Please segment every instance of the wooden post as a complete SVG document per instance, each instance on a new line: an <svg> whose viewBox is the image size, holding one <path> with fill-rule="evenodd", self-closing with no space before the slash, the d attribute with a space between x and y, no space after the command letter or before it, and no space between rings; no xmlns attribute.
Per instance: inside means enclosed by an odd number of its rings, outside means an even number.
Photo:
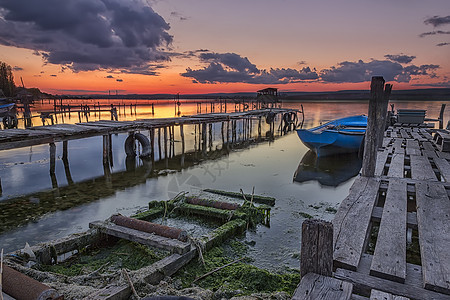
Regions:
<svg viewBox="0 0 450 300"><path fill-rule="evenodd" d="M164 154L166 160L168 157L168 141L167 126L165 126L164 129Z"/></svg>
<svg viewBox="0 0 450 300"><path fill-rule="evenodd" d="M386 91L384 88L385 81L383 77L373 76L371 84L371 94L369 104L367 130L366 128L363 161L361 175L367 177L373 177L375 171L377 151L379 144L379 135L377 131L379 128L377 124L382 122L380 119L383 113L387 111L387 107L383 109L383 105L387 105L387 100L384 99L389 98L392 87L391 85L386 85ZM384 126L385 122L381 124ZM384 134L384 127L383 132Z"/></svg>
<svg viewBox="0 0 450 300"><path fill-rule="evenodd" d="M71 176L68 158L68 141L63 141L63 151L62 160L64 167L66 177L68 185L73 185L73 180Z"/></svg>
<svg viewBox="0 0 450 300"><path fill-rule="evenodd" d="M184 154L185 150L185 142L184 131L183 124L180 124L180 132L182 147L182 154Z"/></svg>
<svg viewBox="0 0 450 300"><path fill-rule="evenodd" d="M205 155L206 155L207 147L207 125L206 123L202 123L202 130L201 134L202 142L202 154Z"/></svg>
<svg viewBox="0 0 450 300"><path fill-rule="evenodd" d="M301 248L300 269L301 277L309 273L314 273L326 276L332 276L333 266L333 224L330 222L314 219L304 220L302 227Z"/></svg>
<svg viewBox="0 0 450 300"><path fill-rule="evenodd" d="M154 154L155 146L155 129L153 128L151 128L149 133L150 137L151 153L151 161L154 162L155 154L154 156L155 152Z"/></svg>
<svg viewBox="0 0 450 300"><path fill-rule="evenodd" d="M212 151L213 141L213 130L212 126L213 126L211 122L208 127L209 127L209 145L210 151Z"/></svg>
<svg viewBox="0 0 450 300"><path fill-rule="evenodd" d="M160 161L162 156L161 141L161 128L158 128L158 149L159 155L159 159Z"/></svg>
<svg viewBox="0 0 450 300"><path fill-rule="evenodd" d="M377 141L377 148L381 147L382 143L383 143L384 133L386 129L387 119L387 111L390 94L392 89L392 85L390 84L386 84L385 86L384 95L379 104L381 107L377 110L379 111L379 115L377 115L377 134L378 132Z"/></svg>
<svg viewBox="0 0 450 300"><path fill-rule="evenodd" d="M56 164L56 146L53 142L49 144L50 148L50 175L52 183L52 187L55 188L59 187L58 186L55 172Z"/></svg>
<svg viewBox="0 0 450 300"><path fill-rule="evenodd" d="M444 113L446 105L447 104L442 104L439 116L439 129L443 129L443 125L444 121L443 122Z"/></svg>
<svg viewBox="0 0 450 300"><path fill-rule="evenodd" d="M182 146L181 153L181 161L180 163L181 167L184 167L185 163L185 142L184 131L183 124L180 124L180 133Z"/></svg>

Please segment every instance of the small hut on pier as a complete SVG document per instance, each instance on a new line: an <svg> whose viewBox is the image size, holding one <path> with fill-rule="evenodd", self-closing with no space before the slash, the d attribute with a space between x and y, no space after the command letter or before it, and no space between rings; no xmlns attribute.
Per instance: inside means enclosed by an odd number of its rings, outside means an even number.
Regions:
<svg viewBox="0 0 450 300"><path fill-rule="evenodd" d="M274 104L279 102L278 95L278 89L269 87L269 88L262 89L257 91L257 95L256 99L257 101L260 105L260 107L267 107L274 106L276 105Z"/></svg>

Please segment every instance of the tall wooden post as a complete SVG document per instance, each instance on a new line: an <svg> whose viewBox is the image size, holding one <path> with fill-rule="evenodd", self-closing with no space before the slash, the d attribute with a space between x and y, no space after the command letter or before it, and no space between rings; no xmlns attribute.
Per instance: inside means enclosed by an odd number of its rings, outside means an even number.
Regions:
<svg viewBox="0 0 450 300"><path fill-rule="evenodd" d="M165 126L164 129L164 156L167 161L168 158L168 139L167 126Z"/></svg>
<svg viewBox="0 0 450 300"><path fill-rule="evenodd" d="M326 276L332 276L333 266L333 224L330 222L314 219L304 220L302 224L301 253L300 262L300 269L301 277L309 273L314 273Z"/></svg>
<svg viewBox="0 0 450 300"><path fill-rule="evenodd" d="M58 187L57 182L55 171L56 165L56 146L53 142L49 144L50 148L50 175L52 183L52 187L55 188L57 188Z"/></svg>
<svg viewBox="0 0 450 300"><path fill-rule="evenodd" d="M205 155L206 155L207 147L207 125L206 123L202 123L202 130L201 134L202 142L202 154Z"/></svg>
<svg viewBox="0 0 450 300"><path fill-rule="evenodd" d="M181 144L182 147L181 152L181 167L184 167L185 161L185 142L184 131L183 124L180 124L180 128Z"/></svg>
<svg viewBox="0 0 450 300"><path fill-rule="evenodd" d="M385 122L383 122L383 111L386 115L388 101L392 87L391 85L386 85L386 90L384 86L385 80L381 77L376 76L372 78L371 87L371 91L368 114L368 122L365 135L365 139L363 161L361 175L367 177L373 177L375 171L377 151L380 141L379 128L378 123L383 123L379 125L384 127L382 131L384 133Z"/></svg>
<svg viewBox="0 0 450 300"><path fill-rule="evenodd" d="M158 128L158 148L159 160L161 160L162 156L161 141L161 128Z"/></svg>
<svg viewBox="0 0 450 300"><path fill-rule="evenodd" d="M73 180L71 176L68 158L68 141L63 141L63 151L62 160L64 167L66 177L68 185L73 185Z"/></svg>
<svg viewBox="0 0 450 300"><path fill-rule="evenodd" d="M446 106L446 104L442 104L439 116L439 129L443 129L443 126L444 120L443 120L445 108Z"/></svg>
<svg viewBox="0 0 450 300"><path fill-rule="evenodd" d="M152 127L149 131L150 138L151 152L151 159L152 163L154 163L155 157L155 129L153 128Z"/></svg>

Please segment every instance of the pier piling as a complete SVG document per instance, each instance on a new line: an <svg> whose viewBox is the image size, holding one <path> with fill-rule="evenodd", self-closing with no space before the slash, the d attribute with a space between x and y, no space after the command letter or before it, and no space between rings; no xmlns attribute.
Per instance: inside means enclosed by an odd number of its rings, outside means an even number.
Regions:
<svg viewBox="0 0 450 300"><path fill-rule="evenodd" d="M333 269L333 224L326 221L314 219L305 220L302 225L302 233L300 267L301 277L309 273L314 273L326 276L331 276Z"/></svg>
<svg viewBox="0 0 450 300"><path fill-rule="evenodd" d="M369 177L373 177L375 172L377 150L382 140L382 136L379 135L384 133L384 129L387 110L387 106L392 87L389 83L385 87L385 81L383 77L377 76L372 77L368 116L368 122L365 137L362 170L362 176Z"/></svg>

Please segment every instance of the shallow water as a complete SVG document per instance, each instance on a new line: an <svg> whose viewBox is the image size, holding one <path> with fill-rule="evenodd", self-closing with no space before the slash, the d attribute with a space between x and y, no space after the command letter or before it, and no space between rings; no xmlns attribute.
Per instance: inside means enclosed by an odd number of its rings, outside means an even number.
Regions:
<svg viewBox="0 0 450 300"><path fill-rule="evenodd" d="M187 154L181 167L181 142L175 141L175 156L167 160L157 152L155 165L138 159L134 162L127 161L123 147L126 134L112 135L112 166L106 171L102 162L102 136L68 141L68 163L64 163L62 156L62 143L56 143L56 167L54 176L50 174L49 145L41 145L11 150L0 151L0 173L2 192L0 199L0 246L8 252L22 247L27 243L32 244L87 230L89 221L103 220L115 213L130 215L146 207L150 200L168 200L183 191L198 195L203 188L207 188L250 193L255 187L255 194L272 196L278 200L272 209L270 227L260 226L247 232L243 238L250 246L250 255L255 265L276 270L282 270L287 267L298 268L299 262L301 224L307 215L331 221L334 215L331 208L337 208L346 195L354 180L354 175L346 173L344 180L340 161L315 162L307 157L307 149L293 132L283 135L276 131L274 139L265 137L269 127L264 121L261 139L257 134L257 120L253 120L252 142L238 143L231 149L222 146L221 123L213 124L213 142L208 147L206 155L199 151L198 126L185 126ZM303 102L306 128L318 125L320 122L346 116L367 113L367 102ZM427 117L437 118L441 102L397 102L395 108L419 108L428 110ZM155 117L171 117L175 114L173 103L155 106ZM152 118L151 109L137 106L137 115L118 116L122 119ZM306 165L313 168L312 180L293 181L298 169L303 172ZM183 103L181 107L184 115L196 113L196 104ZM337 187L319 178L337 178ZM243 139L242 123L238 122L238 141ZM299 108L301 103L283 103L284 107ZM78 122L78 116L73 114L70 123ZM179 131L175 128L175 140L179 140ZM444 122L449 121L447 112ZM192 227L193 232L201 232ZM227 110L233 110L233 104Z"/></svg>

